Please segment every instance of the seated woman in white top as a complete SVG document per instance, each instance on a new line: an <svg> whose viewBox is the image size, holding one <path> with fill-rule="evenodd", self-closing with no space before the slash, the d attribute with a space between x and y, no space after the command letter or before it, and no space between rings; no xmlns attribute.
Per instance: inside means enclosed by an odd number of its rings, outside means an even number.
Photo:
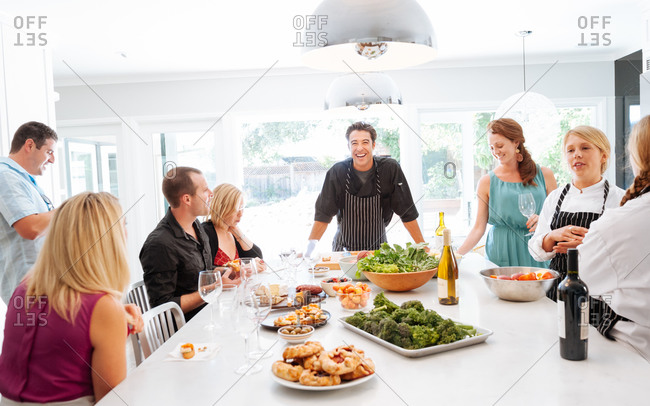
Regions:
<svg viewBox="0 0 650 406"><path fill-rule="evenodd" d="M592 299L600 297L601 313L595 317L592 311L591 321L603 335L629 345L650 362L650 247L648 236L650 230L650 192L650 155L650 116L646 116L635 125L629 140L628 149L635 178L621 202L621 207L609 210L597 221L593 224L579 249L580 277L587 283Z"/></svg>
<svg viewBox="0 0 650 406"><path fill-rule="evenodd" d="M572 181L563 188L559 188L550 193L544 202L535 233L528 244L530 254L537 261L551 261L550 268L559 272L561 281L566 275L567 257L566 253L568 248L574 248L581 244L592 222L599 218L606 208L618 207L624 194L623 190L605 180L602 175L605 172L610 154L610 145L604 133L596 128L588 126L579 126L568 131L563 140L563 152L572 175ZM553 286L546 295L556 301L557 290Z"/></svg>

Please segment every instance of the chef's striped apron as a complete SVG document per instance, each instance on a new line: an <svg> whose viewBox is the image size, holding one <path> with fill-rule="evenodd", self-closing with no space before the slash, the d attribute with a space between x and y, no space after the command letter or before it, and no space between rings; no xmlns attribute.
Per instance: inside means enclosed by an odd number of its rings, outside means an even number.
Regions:
<svg viewBox="0 0 650 406"><path fill-rule="evenodd" d="M599 218L604 211L607 198L609 191L609 183L605 179L604 188L604 192L603 203L601 213L585 212L566 212L560 210L564 199L571 185L567 184L563 190L557 203L556 208L550 227L553 230L567 226L576 226L589 228L591 223ZM560 273L560 277L555 281L553 287L547 292L547 296L551 299L557 301L557 287L560 281L564 279L567 273L567 254L558 253L551 261L550 268Z"/></svg>
<svg viewBox="0 0 650 406"><path fill-rule="evenodd" d="M333 251L343 251L344 249L349 251L372 250L379 249L381 244L386 241L386 232L382 214L381 199L381 188L376 161L374 162L375 170L376 193L372 196L368 197L361 197L355 196L350 193L351 174L352 162L351 162L347 172L344 205L338 231L334 239L333 246Z"/></svg>
<svg viewBox="0 0 650 406"><path fill-rule="evenodd" d="M594 326L602 335L609 339L614 339L611 336L611 332L615 324L619 321L630 321L630 320L617 314L601 296L600 298L590 297L590 324Z"/></svg>

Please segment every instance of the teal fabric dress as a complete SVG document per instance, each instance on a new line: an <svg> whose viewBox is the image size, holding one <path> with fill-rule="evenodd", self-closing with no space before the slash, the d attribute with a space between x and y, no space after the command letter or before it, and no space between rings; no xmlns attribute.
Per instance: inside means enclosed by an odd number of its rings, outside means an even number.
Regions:
<svg viewBox="0 0 650 406"><path fill-rule="evenodd" d="M520 182L505 182L501 180L490 170L489 216L488 223L492 225L488 233L486 244L486 254L488 259L499 266L527 266L548 268L549 262L539 262L534 260L528 252L528 241L533 236L527 236L526 217L520 213L518 205L519 194L530 192L534 197L536 204L536 213L540 214L546 195L546 185L540 166L536 164L537 172L534 181L538 186L525 186Z"/></svg>

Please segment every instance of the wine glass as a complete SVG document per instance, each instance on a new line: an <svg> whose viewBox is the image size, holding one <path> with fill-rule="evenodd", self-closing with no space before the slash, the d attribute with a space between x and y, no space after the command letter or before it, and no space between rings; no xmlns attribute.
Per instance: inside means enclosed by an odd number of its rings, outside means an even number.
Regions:
<svg viewBox="0 0 650 406"><path fill-rule="evenodd" d="M536 204L532 193L523 193L519 195L519 209L522 215L524 215L528 219L535 213L536 209ZM524 235L527 236L533 235L533 232L530 232Z"/></svg>
<svg viewBox="0 0 650 406"><path fill-rule="evenodd" d="M309 271L311 274L311 284L316 284L315 278L316 276L316 265L319 261L321 257L320 253L313 250L311 254L307 257L305 259L309 267Z"/></svg>
<svg viewBox="0 0 650 406"><path fill-rule="evenodd" d="M211 316L210 317L210 324L206 325L204 328L208 330L213 330L217 328L214 322L214 307L213 303L216 302L222 291L222 286L223 286L220 272L217 270L210 270L208 271L201 271L199 275L198 290L201 297L210 307Z"/></svg>
<svg viewBox="0 0 650 406"><path fill-rule="evenodd" d="M249 339L250 335L257 327L253 314L256 310L255 307L246 303L252 303L254 295L249 290L246 294L247 289L238 289L238 294L231 315L231 319L233 324L234 330L244 338L244 364L235 369L235 372L239 374L252 374L262 370L262 366L251 363L252 357L249 348Z"/></svg>
<svg viewBox="0 0 650 406"><path fill-rule="evenodd" d="M257 275L257 268L255 259L246 257L247 258L240 258L241 276L242 280L246 283L255 279Z"/></svg>
<svg viewBox="0 0 650 406"><path fill-rule="evenodd" d="M279 254L283 268L283 269L287 267L289 258L291 256L292 250L290 249L282 249Z"/></svg>
<svg viewBox="0 0 650 406"><path fill-rule="evenodd" d="M262 348L259 333L260 325L270 312L272 308L272 296L269 284L267 283L254 283L250 288L252 301L248 303L255 308L254 319L257 326L255 330L257 344L250 354L256 358L267 358L271 356L271 354L266 352L266 350Z"/></svg>
<svg viewBox="0 0 650 406"><path fill-rule="evenodd" d="M301 252L297 252L295 249L291 249L291 254L288 259L288 262L291 268L292 272L293 279L295 280L295 276L299 267L302 263L304 259L304 257Z"/></svg>
<svg viewBox="0 0 650 406"><path fill-rule="evenodd" d="M222 293L219 297L218 301L220 314L222 318L227 315L232 311L235 306L237 295L238 290L238 286L234 284L223 284Z"/></svg>

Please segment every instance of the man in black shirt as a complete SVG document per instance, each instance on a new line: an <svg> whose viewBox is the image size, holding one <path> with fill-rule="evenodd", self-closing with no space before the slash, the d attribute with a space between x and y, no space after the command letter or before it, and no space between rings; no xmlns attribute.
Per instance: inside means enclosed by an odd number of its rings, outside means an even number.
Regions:
<svg viewBox="0 0 650 406"><path fill-rule="evenodd" d="M425 242L417 221L418 213L414 203L405 177L397 161L391 158L374 157L373 152L377 135L375 129L367 123L358 122L353 124L347 129L346 136L352 157L336 164L327 172L322 190L316 202L315 221L309 238L310 243L305 255L309 256L317 240L321 238L333 216L337 216L338 227L333 243L333 251L376 250L386 239L386 226L390 223L393 213L398 214L408 232L416 243Z"/></svg>
<svg viewBox="0 0 650 406"><path fill-rule="evenodd" d="M200 271L213 269L211 252L208 238L196 217L207 215L208 207L212 194L202 173L197 169L186 167L178 167L167 172L162 184L162 191L170 207L165 216L147 238L140 253L140 259L144 273L143 277L152 308L170 301L177 303L184 312L186 320L190 319L206 305L198 293L198 279Z"/></svg>

